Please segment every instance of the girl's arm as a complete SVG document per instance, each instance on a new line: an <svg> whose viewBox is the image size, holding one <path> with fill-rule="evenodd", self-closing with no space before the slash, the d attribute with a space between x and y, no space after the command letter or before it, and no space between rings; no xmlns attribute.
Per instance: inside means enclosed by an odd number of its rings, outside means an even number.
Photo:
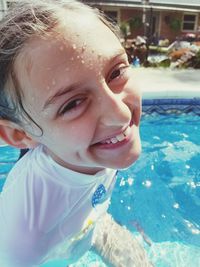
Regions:
<svg viewBox="0 0 200 267"><path fill-rule="evenodd" d="M119 267L153 267L152 263L150 262L144 249L133 236L130 231L116 223L108 213L99 220L95 228L93 240L93 246L96 252L102 256L105 261L114 266Z"/></svg>

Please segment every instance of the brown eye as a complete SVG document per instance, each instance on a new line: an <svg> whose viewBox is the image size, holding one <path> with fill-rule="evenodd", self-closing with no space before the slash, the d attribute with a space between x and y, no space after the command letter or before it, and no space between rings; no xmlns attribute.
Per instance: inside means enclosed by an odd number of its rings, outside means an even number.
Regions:
<svg viewBox="0 0 200 267"><path fill-rule="evenodd" d="M75 100L74 100L70 102L66 105L65 105L63 109L59 112L60 114L61 115L72 110L77 108L84 100L82 99L77 99Z"/></svg>
<svg viewBox="0 0 200 267"><path fill-rule="evenodd" d="M119 69L115 70L114 70L111 75L109 79L110 80L112 80L120 76L121 72L121 70Z"/></svg>
<svg viewBox="0 0 200 267"><path fill-rule="evenodd" d="M129 67L130 66L125 66L124 64L122 65L123 64L119 65L122 67L119 67L114 70L109 77L108 82L111 82L115 80L122 79L124 76Z"/></svg>

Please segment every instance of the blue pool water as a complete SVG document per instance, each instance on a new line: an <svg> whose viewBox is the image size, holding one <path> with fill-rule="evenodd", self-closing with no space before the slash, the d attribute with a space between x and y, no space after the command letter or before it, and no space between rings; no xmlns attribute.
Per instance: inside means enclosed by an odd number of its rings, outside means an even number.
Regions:
<svg viewBox="0 0 200 267"><path fill-rule="evenodd" d="M140 159L132 166L125 170L118 172L118 177L111 201L110 211L115 219L120 223L127 226L133 234L145 248L151 260L156 267L195 267L200 266L200 172L199 164L200 160L200 117L193 114L169 115L151 115L142 117L141 130L141 134L143 149ZM0 188L6 176L5 174L11 168L19 153L18 150L5 146L0 148L0 162L5 162L0 164ZM99 257L90 250L73 267L106 266ZM58 261L42 265L42 267L66 267L65 261Z"/></svg>

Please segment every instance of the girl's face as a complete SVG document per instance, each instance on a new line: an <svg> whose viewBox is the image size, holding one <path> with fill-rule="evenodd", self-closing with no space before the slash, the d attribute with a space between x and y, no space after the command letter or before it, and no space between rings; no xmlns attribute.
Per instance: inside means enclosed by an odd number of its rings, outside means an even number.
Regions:
<svg viewBox="0 0 200 267"><path fill-rule="evenodd" d="M96 18L86 15L79 15L79 19L74 13L72 17L65 20L58 30L58 36L43 38L35 38L30 41L16 60L15 67L24 96L24 107L32 118L43 129L43 135L34 122L24 126L29 135L35 140L45 146L47 151L57 163L76 171L91 174L106 167L115 169L127 167L137 159L140 153L139 123L141 112L141 103L140 94L134 83L134 77L125 52L119 41L109 28Z"/></svg>

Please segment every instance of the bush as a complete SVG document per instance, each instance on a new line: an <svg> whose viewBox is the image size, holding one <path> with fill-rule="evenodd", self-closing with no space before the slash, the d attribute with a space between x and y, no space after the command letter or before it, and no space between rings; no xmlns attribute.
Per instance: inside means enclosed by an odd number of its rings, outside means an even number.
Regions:
<svg viewBox="0 0 200 267"><path fill-rule="evenodd" d="M177 32L181 30L181 21L180 20L176 18L172 18L169 23L169 25L172 31Z"/></svg>
<svg viewBox="0 0 200 267"><path fill-rule="evenodd" d="M128 22L122 22L120 25L120 29L125 39L127 39L127 38L130 34L130 26Z"/></svg>
<svg viewBox="0 0 200 267"><path fill-rule="evenodd" d="M142 23L143 25L142 20L140 17L134 17L130 19L129 22L129 23L131 30L134 30L139 28L142 27Z"/></svg>

